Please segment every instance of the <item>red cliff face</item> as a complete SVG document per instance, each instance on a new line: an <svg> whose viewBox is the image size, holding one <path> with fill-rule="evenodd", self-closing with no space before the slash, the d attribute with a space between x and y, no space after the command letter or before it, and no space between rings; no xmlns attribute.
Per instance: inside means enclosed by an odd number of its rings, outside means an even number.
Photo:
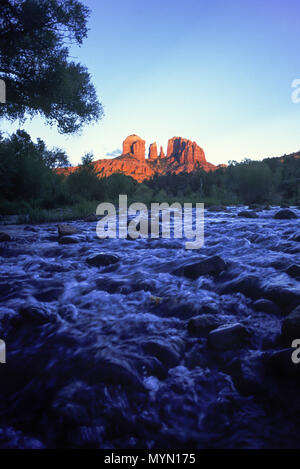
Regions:
<svg viewBox="0 0 300 469"><path fill-rule="evenodd" d="M131 154L133 156L137 159L141 161L145 160L145 141L138 136L134 134L129 136L124 140L123 145L123 155Z"/></svg>
<svg viewBox="0 0 300 469"><path fill-rule="evenodd" d="M155 141L154 143L150 144L149 151L149 160L156 160L158 158L157 145Z"/></svg>
<svg viewBox="0 0 300 469"><path fill-rule="evenodd" d="M157 143L152 143L149 148L149 157L145 160L145 141L136 135L130 135L123 141L123 152L121 156L113 159L101 159L94 162L93 164L100 178L107 177L116 172L121 172L136 179L139 182L150 178L156 174L161 174L173 173L178 174L182 172L190 172L195 171L199 167L206 171L213 171L224 165L216 166L206 161L205 154L202 148L193 141L179 137L173 137L168 142L167 154L165 155L162 147L160 147L160 153L158 157ZM76 170L76 166L71 168L59 169L56 171L63 174L68 174Z"/></svg>
<svg viewBox="0 0 300 469"><path fill-rule="evenodd" d="M163 148L161 145L160 150L159 158L165 158L165 154L163 150Z"/></svg>
<svg viewBox="0 0 300 469"><path fill-rule="evenodd" d="M206 163L205 155L203 149L196 144L197 143L180 137L174 137L171 139L169 139L168 143L167 156L168 158L172 157L178 161L182 164L192 164L197 162L202 163Z"/></svg>

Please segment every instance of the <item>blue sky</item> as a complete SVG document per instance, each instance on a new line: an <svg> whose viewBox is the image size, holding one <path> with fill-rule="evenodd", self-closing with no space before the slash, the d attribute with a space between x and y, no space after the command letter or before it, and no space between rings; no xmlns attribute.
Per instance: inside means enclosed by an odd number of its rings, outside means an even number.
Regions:
<svg viewBox="0 0 300 469"><path fill-rule="evenodd" d="M74 48L70 54L88 67L105 111L105 117L96 125L84 128L80 135L66 137L58 134L55 128L48 127L40 117L22 126L35 138L40 137L50 146L60 146L66 150L73 164L78 163L85 152L92 151L97 159L120 148L125 137L133 133L140 135L149 144L154 141L166 148L168 138L179 135L196 141L205 151L207 160L213 163L225 163L232 159L240 160L246 157L257 159L270 156L276 156L299 150L300 104L294 104L291 99L291 82L300 76L299 44L300 22L300 2L295 0L243 0L184 0L85 0L85 4L91 8L89 36L81 48ZM0 129L10 132L18 128L18 123L13 125L2 120Z"/></svg>

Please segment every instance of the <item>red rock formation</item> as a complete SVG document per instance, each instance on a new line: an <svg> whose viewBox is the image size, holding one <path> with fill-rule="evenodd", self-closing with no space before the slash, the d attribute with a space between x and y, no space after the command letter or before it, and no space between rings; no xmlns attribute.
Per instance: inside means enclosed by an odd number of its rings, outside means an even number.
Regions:
<svg viewBox="0 0 300 469"><path fill-rule="evenodd" d="M205 155L203 149L196 144L196 143L189 140L178 137L174 137L171 139L169 139L168 144L167 157L169 158L173 157L181 164L194 164L197 162L202 163L206 163Z"/></svg>
<svg viewBox="0 0 300 469"><path fill-rule="evenodd" d="M225 165L216 166L206 161L205 155L203 149L194 142L190 140L179 137L174 137L168 141L168 148L166 157L161 146L159 158L157 156L157 147L156 143L151 144L149 150L149 159L145 160L145 141L136 135L131 135L123 141L123 154L117 158L111 159L102 159L98 160L93 163L95 170L100 178L109 176L116 172L120 172L132 177L141 183L144 179L149 179L155 174L162 174L173 173L178 174L182 172L192 172L200 166L204 171L213 171ZM56 169L56 172L67 175L76 170L76 167Z"/></svg>
<svg viewBox="0 0 300 469"><path fill-rule="evenodd" d="M131 154L132 155L136 158L140 160L145 160L145 141L138 136L134 134L129 136L124 140L123 145L123 155Z"/></svg>
<svg viewBox="0 0 300 469"><path fill-rule="evenodd" d="M160 148L160 151L159 158L163 159L161 158L165 158L165 154L163 150L163 149L162 145Z"/></svg>
<svg viewBox="0 0 300 469"><path fill-rule="evenodd" d="M149 160L156 160L158 158L157 145L155 141L154 143L150 144L149 151Z"/></svg>

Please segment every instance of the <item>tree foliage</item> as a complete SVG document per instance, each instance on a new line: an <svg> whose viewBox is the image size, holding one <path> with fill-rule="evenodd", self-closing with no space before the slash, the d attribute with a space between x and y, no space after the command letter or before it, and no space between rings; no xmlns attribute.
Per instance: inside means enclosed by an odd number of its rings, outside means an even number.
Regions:
<svg viewBox="0 0 300 469"><path fill-rule="evenodd" d="M91 81L88 71L84 66L71 60L69 56L69 49L72 44L81 45L83 40L87 35L87 22L89 11L80 0L1 0L0 13L0 78L5 81L7 89L7 104L0 107L0 117L6 117L12 120L18 119L23 120L28 116L43 115L49 124L56 124L60 133L72 133L77 131L84 125L101 118L103 114L102 106L98 101L95 88Z"/></svg>

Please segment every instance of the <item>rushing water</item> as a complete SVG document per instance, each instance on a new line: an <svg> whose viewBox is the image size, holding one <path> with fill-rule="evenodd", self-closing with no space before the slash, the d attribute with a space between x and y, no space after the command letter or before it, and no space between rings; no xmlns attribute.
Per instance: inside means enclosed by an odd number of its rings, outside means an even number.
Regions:
<svg viewBox="0 0 300 469"><path fill-rule="evenodd" d="M72 244L59 244L56 224L46 224L30 227L18 225L2 226L1 230L11 233L13 240L0 243L0 337L6 341L7 363L0 365L1 380L0 419L0 446L34 448L46 447L99 448L233 448L300 447L297 434L300 412L297 374L284 373L284 368L275 374L270 364L270 355L286 347L280 336L282 320L300 303L299 277L288 267L300 265L300 242L292 239L300 230L300 219L276 220L272 217L278 208L258 212L258 218L249 219L236 216L238 209L233 207L220 212L205 212L205 245L198 251L185 250L183 239L100 240L96 236L96 223L74 222L80 233L73 237L79 242ZM220 256L228 265L219 275L201 275L197 280L173 273L182 266L215 255ZM218 350L208 343L208 331L222 325L232 325L238 323L243 326L246 336L227 350ZM120 261L106 266L94 267L86 262L87 258L100 252L117 255ZM209 325L194 333L188 325L191 318L205 317ZM300 209L292 208L300 217Z"/></svg>

